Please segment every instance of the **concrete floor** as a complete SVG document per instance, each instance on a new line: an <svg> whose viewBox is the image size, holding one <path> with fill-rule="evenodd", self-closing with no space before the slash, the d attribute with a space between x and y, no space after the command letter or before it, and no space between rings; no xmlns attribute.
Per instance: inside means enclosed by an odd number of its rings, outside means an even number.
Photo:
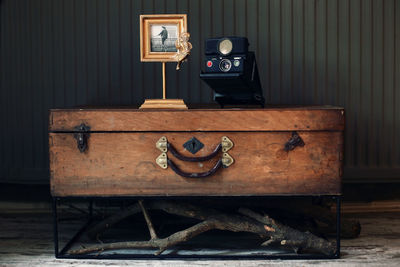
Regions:
<svg viewBox="0 0 400 267"><path fill-rule="evenodd" d="M358 239L342 240L342 255L340 259L332 260L238 260L231 261L191 260L165 260L161 261L155 260L67 260L54 258L52 234L52 218L51 213L40 213L33 211L22 213L0 212L0 266L172 266L176 267L183 266L306 266L396 266L400 266L400 213L380 213L354 214L350 216L360 220L362 227L361 235Z"/></svg>

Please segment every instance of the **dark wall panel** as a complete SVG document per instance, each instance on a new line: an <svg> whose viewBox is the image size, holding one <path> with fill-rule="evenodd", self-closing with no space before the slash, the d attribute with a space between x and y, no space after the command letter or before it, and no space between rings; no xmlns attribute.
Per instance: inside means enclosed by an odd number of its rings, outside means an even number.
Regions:
<svg viewBox="0 0 400 267"><path fill-rule="evenodd" d="M182 98L188 103L212 103L212 92L199 79L205 39L209 37L235 35L248 36L251 50L256 51L265 97L269 104L327 104L344 106L347 114L345 152L345 182L400 181L400 3L396 0L194 0L34 0L1 0L0 5L1 10L0 123L0 182L33 183L48 183L47 113L49 108L71 107L77 105L138 105L146 98L161 98L161 64L139 62L139 15L157 13L187 13L189 29L194 47L190 60L176 73L174 63L167 64L167 97Z"/></svg>

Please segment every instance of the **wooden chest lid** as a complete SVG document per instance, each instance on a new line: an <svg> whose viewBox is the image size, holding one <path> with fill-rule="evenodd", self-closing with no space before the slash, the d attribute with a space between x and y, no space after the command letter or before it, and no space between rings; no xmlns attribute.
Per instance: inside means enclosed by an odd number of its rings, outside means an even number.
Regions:
<svg viewBox="0 0 400 267"><path fill-rule="evenodd" d="M263 131L342 131L344 128L344 109L340 107L326 106L304 106L300 107L273 108L255 109L200 109L178 110L147 110L112 108L57 109L50 110L49 127L49 132L65 132L74 131L75 127L83 123L90 126L91 131L102 132L121 131L126 132L135 131L161 131L159 132L170 131Z"/></svg>

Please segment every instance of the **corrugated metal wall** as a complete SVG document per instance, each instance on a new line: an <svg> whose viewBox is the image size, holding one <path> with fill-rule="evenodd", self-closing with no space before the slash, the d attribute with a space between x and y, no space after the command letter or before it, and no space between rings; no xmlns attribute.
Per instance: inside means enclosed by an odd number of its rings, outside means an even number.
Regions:
<svg viewBox="0 0 400 267"><path fill-rule="evenodd" d="M248 36L251 47L256 53L267 103L280 104L328 104L344 106L347 112L345 181L400 181L400 2L396 0L238 0L165 1L103 0L3 0L1 4L1 15L0 182L46 183L48 178L47 131L47 109L57 107L70 107L83 104L100 105L121 105L139 104L146 98L161 97L161 64L139 62L139 14L164 13L187 13L189 29L194 49L190 60L179 73L174 70L174 64L167 64L167 91L170 98L182 98L189 103L211 103L211 92L198 77L206 37L237 35Z"/></svg>

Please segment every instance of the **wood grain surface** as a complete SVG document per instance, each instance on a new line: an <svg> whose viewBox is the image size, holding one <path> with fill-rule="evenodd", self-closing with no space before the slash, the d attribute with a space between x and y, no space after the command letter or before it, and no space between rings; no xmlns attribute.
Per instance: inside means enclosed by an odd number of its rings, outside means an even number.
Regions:
<svg viewBox="0 0 400 267"><path fill-rule="evenodd" d="M90 125L92 131L342 131L344 128L344 111L342 108L328 107L304 107L302 108L282 108L260 109L235 109L225 110L221 109L189 110L155 110L119 109L59 109L50 111L49 126L49 131L73 131L74 127L83 123Z"/></svg>
<svg viewBox="0 0 400 267"><path fill-rule="evenodd" d="M144 103L138 108L141 109L170 109L187 110L188 108L182 99L145 99Z"/></svg>
<svg viewBox="0 0 400 267"><path fill-rule="evenodd" d="M51 190L53 196L181 196L205 195L203 196L268 195L305 194L309 195L330 194L335 195L341 193L341 176L343 139L342 132L298 132L305 143L305 147L298 147L288 153L282 149L291 136L291 131L281 132L190 132L178 133L174 132L102 133L91 133L88 143L88 150L84 153L79 153L72 133L50 133L49 138L50 152ZM199 179L182 178L173 172L170 167L164 171L154 161L161 152L154 145L161 136L165 136L184 155L193 156L181 146L193 136L200 140L206 146L195 155L202 156L209 154L220 141L224 134L234 142L234 147L228 152L236 162L228 168L220 169L211 177ZM189 172L203 172L210 169L217 159L201 163L181 162L168 153L169 157L183 170ZM80 117L74 112L63 112L65 120L69 115ZM115 125L104 123L112 128L119 128ZM96 114L93 112L84 112L84 114ZM242 112L238 112L238 116L242 116ZM126 115L132 114L126 111Z"/></svg>

